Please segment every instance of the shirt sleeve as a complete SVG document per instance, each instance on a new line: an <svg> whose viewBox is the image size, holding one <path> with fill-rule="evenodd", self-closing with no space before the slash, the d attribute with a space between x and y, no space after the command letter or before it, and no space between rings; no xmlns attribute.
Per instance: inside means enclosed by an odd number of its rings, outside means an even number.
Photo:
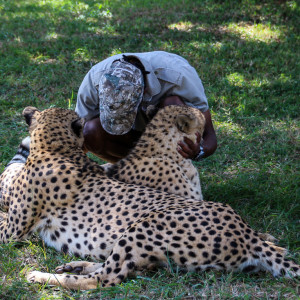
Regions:
<svg viewBox="0 0 300 300"><path fill-rule="evenodd" d="M81 117L86 119L89 120L93 118L98 115L99 115L99 99L98 92L95 85L93 81L93 67L86 75L83 80L80 86L77 97L77 101L75 110L77 114Z"/></svg>
<svg viewBox="0 0 300 300"><path fill-rule="evenodd" d="M179 85L175 85L169 94L179 96L183 99L187 106L191 106L197 108L203 112L207 111L209 108L207 99L202 82L194 68L190 66L182 66L181 71L182 77Z"/></svg>

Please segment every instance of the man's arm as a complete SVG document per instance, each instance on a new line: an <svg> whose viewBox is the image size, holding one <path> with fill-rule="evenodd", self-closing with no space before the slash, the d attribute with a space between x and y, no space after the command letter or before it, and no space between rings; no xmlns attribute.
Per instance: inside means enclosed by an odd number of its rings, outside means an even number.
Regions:
<svg viewBox="0 0 300 300"><path fill-rule="evenodd" d="M211 114L209 110L208 110L202 114L204 115L206 120L206 124L204 129L203 138L203 143L202 145L204 150L205 156L203 157L207 157L211 155L216 151L217 147L217 140L211 117Z"/></svg>

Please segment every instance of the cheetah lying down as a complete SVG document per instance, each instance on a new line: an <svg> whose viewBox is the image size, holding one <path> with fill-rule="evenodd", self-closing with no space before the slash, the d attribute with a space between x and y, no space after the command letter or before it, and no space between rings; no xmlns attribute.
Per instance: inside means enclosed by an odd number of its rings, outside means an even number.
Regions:
<svg viewBox="0 0 300 300"><path fill-rule="evenodd" d="M136 145L131 151L127 157L114 164L110 164L106 169L106 174L111 177L124 182L137 184L150 187L170 193L193 199L203 200L199 176L198 172L190 159L186 159L180 155L177 150L179 141L186 137L195 142L197 131L202 136L205 124L205 119L202 113L197 108L177 106L172 105L158 111L153 120L148 125L141 138Z"/></svg>
<svg viewBox="0 0 300 300"><path fill-rule="evenodd" d="M61 274L56 275L34 271L28 275L28 280L75 289L92 289L100 285L111 286L121 282L130 274L137 270L155 265L165 265L170 258L180 266L188 270L203 270L210 268L238 271L249 271L268 270L274 275L300 276L300 266L284 258L282 249L268 244L238 216L229 205L189 199L149 188L121 182L107 177L102 167L90 160L82 150L83 139L82 132L83 121L72 111L54 108L40 112L34 108L30 107L24 110L24 115L30 126L31 138L30 154L24 167L15 180L8 200L9 206L8 211L2 214L3 218L0 222L0 240L5 243L11 239L18 240L26 238L34 231L38 231L45 243L60 251L71 252L83 257L87 255L97 259L106 259L104 263L74 262L56 268L57 273L70 272L81 273L77 275Z"/></svg>
<svg viewBox="0 0 300 300"><path fill-rule="evenodd" d="M199 174L197 170L190 159L183 158L177 151L177 143L186 137L195 142L197 131L202 136L205 124L205 119L202 113L198 109L187 106L167 106L162 110L158 111L154 118L147 127L141 138L128 156L114 164L108 164L104 165L106 174L110 177L127 183L131 183L146 186L192 199L203 200L200 183ZM276 238L267 233L258 233L260 237L268 241L272 242L276 241Z"/></svg>

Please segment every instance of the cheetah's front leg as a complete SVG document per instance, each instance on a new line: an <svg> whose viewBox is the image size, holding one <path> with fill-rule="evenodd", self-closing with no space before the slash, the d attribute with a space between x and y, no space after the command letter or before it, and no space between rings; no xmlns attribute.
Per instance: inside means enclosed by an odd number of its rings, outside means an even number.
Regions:
<svg viewBox="0 0 300 300"><path fill-rule="evenodd" d="M93 276L85 275L79 275L55 274L45 273L37 271L32 271L27 276L27 280L30 282L37 282L43 284L58 286L65 288L77 290L79 289L82 290L95 289L102 284L98 283L97 277Z"/></svg>
<svg viewBox="0 0 300 300"><path fill-rule="evenodd" d="M28 209L28 214L23 216L22 220L19 215L14 205L11 205L7 214L6 212L0 212L0 243L8 243L10 240L19 241L27 237L31 231L30 231L34 225L34 221L30 215L33 212Z"/></svg>
<svg viewBox="0 0 300 300"><path fill-rule="evenodd" d="M7 237L8 237L5 233L7 230L7 225L8 213L0 211L0 243L4 243L7 242Z"/></svg>

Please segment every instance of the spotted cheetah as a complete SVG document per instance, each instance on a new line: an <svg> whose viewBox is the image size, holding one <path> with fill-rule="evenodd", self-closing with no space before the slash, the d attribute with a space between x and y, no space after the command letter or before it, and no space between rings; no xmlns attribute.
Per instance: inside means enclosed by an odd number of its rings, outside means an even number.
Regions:
<svg viewBox="0 0 300 300"><path fill-rule="evenodd" d="M146 186L192 199L203 200L198 170L192 163L190 159L183 158L177 151L177 143L186 137L195 142L197 132L202 136L205 124L205 119L200 110L192 107L171 105L164 108L158 111L147 127L141 138L137 143L128 156L114 164L109 164L103 165L108 176L124 182ZM267 233L258 233L260 237L264 239L268 242L274 242L278 239Z"/></svg>
<svg viewBox="0 0 300 300"><path fill-rule="evenodd" d="M35 271L28 274L28 281L46 283L73 289L92 289L98 286L112 286L119 283L136 270L156 265L163 265L172 260L181 267L190 270L204 270L208 268L238 271L251 271L266 270L275 275L300 276L300 266L284 258L282 252L275 247L268 244L236 214L232 208L225 204L190 199L150 188L126 183L107 177L102 167L88 158L82 150L83 142L82 128L84 122L73 111L53 108L40 112L35 108L29 107L23 111L31 133L30 154L23 168L15 180L10 195L8 212L2 214L0 225L0 241L5 243L11 240L19 240L29 237L32 232L37 231L46 244L60 251L69 252L82 257L88 255L96 259L105 260L105 263L74 262L58 267L56 275ZM76 272L80 275L62 274L65 272Z"/></svg>
<svg viewBox="0 0 300 300"><path fill-rule="evenodd" d="M106 169L106 175L124 182L137 184L150 187L192 199L203 200L198 170L192 163L192 160L183 158L177 150L179 141L186 137L196 143L196 135L197 131L202 137L206 120L200 110L191 107L171 105L159 110L147 127L141 138L132 150L127 157L114 164L110 164Z"/></svg>

